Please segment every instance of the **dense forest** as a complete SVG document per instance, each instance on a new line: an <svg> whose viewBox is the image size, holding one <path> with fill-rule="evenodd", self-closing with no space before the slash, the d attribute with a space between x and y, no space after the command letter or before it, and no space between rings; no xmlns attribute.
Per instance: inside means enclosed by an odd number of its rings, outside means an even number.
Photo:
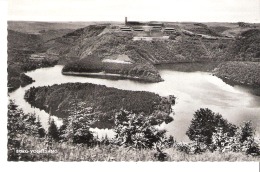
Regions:
<svg viewBox="0 0 260 172"><path fill-rule="evenodd" d="M174 104L174 97L165 98L153 93L142 91L131 91L121 90L114 88L110 88L105 86L92 84L88 83L66 83L66 84L38 87L32 87L26 92L25 96L25 100L29 102L32 105L36 107L44 110L48 113L62 118L66 118L71 115L71 111L76 108L78 112L83 111L89 112L89 116L93 117L93 127L107 128L111 128L114 123L114 118L113 114L123 109L137 113L143 113L146 115L150 115L155 118L161 123L165 121L167 122L171 122L172 118L168 115L172 112L171 105Z"/></svg>
<svg viewBox="0 0 260 172"><path fill-rule="evenodd" d="M247 30L238 35L238 36L234 42L229 50L230 60L235 59L245 61L254 61L259 62L260 60L260 30L258 29L249 29L251 30Z"/></svg>
<svg viewBox="0 0 260 172"><path fill-rule="evenodd" d="M219 64L215 70L214 69L214 74L220 78L233 82L233 83L245 85L256 87L260 88L260 63L258 62L242 62L234 61L232 62L227 62Z"/></svg>
<svg viewBox="0 0 260 172"><path fill-rule="evenodd" d="M68 75L72 75L83 74L84 72L89 73L93 73L104 72L107 74L117 74L121 75L117 78L123 78L134 79L143 81L148 82L158 82L163 80L159 74L159 73L155 67L148 63L129 64L111 63L103 63L100 59L93 57L89 58L87 58L77 61L66 64L64 68L62 69L62 73Z"/></svg>

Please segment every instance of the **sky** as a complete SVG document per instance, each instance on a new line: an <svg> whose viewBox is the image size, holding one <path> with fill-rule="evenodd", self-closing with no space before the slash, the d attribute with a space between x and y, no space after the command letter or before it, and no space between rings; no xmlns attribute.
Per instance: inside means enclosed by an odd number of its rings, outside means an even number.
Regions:
<svg viewBox="0 0 260 172"><path fill-rule="evenodd" d="M236 22L240 21L249 22L260 22L260 0L9 0L8 9L8 20L18 20L41 21L123 21L125 16L127 16L129 20L148 21L186 21L209 22Z"/></svg>

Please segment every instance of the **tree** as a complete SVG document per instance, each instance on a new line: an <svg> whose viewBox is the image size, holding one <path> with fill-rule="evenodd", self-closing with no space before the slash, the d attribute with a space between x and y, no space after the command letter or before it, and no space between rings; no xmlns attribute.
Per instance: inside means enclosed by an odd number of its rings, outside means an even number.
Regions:
<svg viewBox="0 0 260 172"><path fill-rule="evenodd" d="M39 118L39 115L37 118L36 127L37 125L38 135L41 139L42 138L46 135L45 129L43 128Z"/></svg>
<svg viewBox="0 0 260 172"><path fill-rule="evenodd" d="M147 116L146 115L145 117L143 113L138 114L134 114L127 111L122 110L118 113L116 113L115 120L115 127L114 129L117 134L116 137L116 141L119 145L123 145L128 147L139 148L137 149L146 148L152 148L161 144L163 144L166 138L165 136L166 130L160 130L155 127L152 123L151 117Z"/></svg>
<svg viewBox="0 0 260 172"><path fill-rule="evenodd" d="M77 115L69 116L66 127L64 127L64 133L66 133L62 136L67 140L73 143L79 144L82 143L84 144L91 145L93 141L94 137L92 133L89 129L89 120L87 115L85 114L79 114Z"/></svg>
<svg viewBox="0 0 260 172"><path fill-rule="evenodd" d="M11 100L9 103L8 108L8 124L7 122L8 136L11 137L16 137L17 135L26 134L37 136L38 132L36 117L37 116L33 113L26 114L20 109L18 107L14 102L14 101Z"/></svg>
<svg viewBox="0 0 260 172"><path fill-rule="evenodd" d="M49 138L50 136L53 140L54 138L54 141L58 141L59 139L59 134L58 129L53 119L52 119L49 125L48 132Z"/></svg>
<svg viewBox="0 0 260 172"><path fill-rule="evenodd" d="M67 119L63 119L63 124L60 126L59 131L60 141L64 141L63 142L67 141L66 134L67 127L68 121Z"/></svg>
<svg viewBox="0 0 260 172"><path fill-rule="evenodd" d="M8 132L8 142L7 146L8 150L8 161L13 161L24 160L29 161L27 160L32 160L36 157L34 155L22 154L16 152L16 150L21 150L26 149L26 145L25 144L24 139L28 139L28 136L37 137L39 137L39 120L37 123L35 114L26 114L20 109L18 107L14 102L11 99L8 105L8 114L7 112L8 118L7 126Z"/></svg>
<svg viewBox="0 0 260 172"><path fill-rule="evenodd" d="M212 142L212 136L215 131L216 133L216 129L220 127L222 128L224 133L227 133L227 136L231 137L235 135L236 130L236 126L228 122L227 120L223 119L221 115L217 113L212 112L210 109L206 108L205 109L201 108L195 112L194 116L188 129L186 133L190 140L198 142L201 142L209 146Z"/></svg>
<svg viewBox="0 0 260 172"><path fill-rule="evenodd" d="M20 111L18 110L18 106L11 100L8 105L8 120L7 124L8 134L7 136L8 140L7 148L8 146L8 161L18 161L19 159L19 158L18 154L15 153L16 149L18 149L21 145L20 146L20 141L17 137L18 134L21 134L26 131L25 130L24 123L20 122L21 116L22 111Z"/></svg>
<svg viewBox="0 0 260 172"><path fill-rule="evenodd" d="M91 145L93 141L94 137L92 132L88 129L90 129L90 123L94 122L90 118L90 110L87 108L85 108L86 104L84 102L80 102L78 99L79 95L77 93L74 99L71 100L71 110L68 111L70 115L65 122L66 126L62 126L61 130L59 131L63 134L62 136L64 140L67 140L74 143L79 144L83 143L84 144Z"/></svg>
<svg viewBox="0 0 260 172"><path fill-rule="evenodd" d="M250 121L246 121L248 122L244 122L243 125L242 124L239 128L239 141L242 143L247 140L251 137L255 136L254 135L254 130L252 124L252 122Z"/></svg>

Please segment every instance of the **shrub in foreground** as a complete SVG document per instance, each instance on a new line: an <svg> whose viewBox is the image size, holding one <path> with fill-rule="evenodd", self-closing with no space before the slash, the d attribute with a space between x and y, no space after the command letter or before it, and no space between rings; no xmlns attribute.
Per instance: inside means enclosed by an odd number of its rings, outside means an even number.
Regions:
<svg viewBox="0 0 260 172"><path fill-rule="evenodd" d="M214 132L216 132L216 127L221 127L225 133L229 136L234 136L236 130L236 126L230 123L221 116L220 114L212 112L209 108L204 109L202 108L198 110L195 113L187 132L186 133L190 140L198 142L201 142L209 146L212 142L212 136Z"/></svg>
<svg viewBox="0 0 260 172"><path fill-rule="evenodd" d="M219 128L218 127L217 132L213 133L212 139L212 143L211 148L216 151L222 152L226 152L230 151L235 152L241 152L255 156L259 156L260 154L259 142L254 136L254 130L252 126L252 124L249 120L249 122L245 122L239 127L238 128L234 136L230 137L227 133L223 132L223 128Z"/></svg>
<svg viewBox="0 0 260 172"><path fill-rule="evenodd" d="M253 127L251 122L245 122L240 126L238 127L232 124L227 122L227 120L223 119L221 115L215 113L208 109L201 109L196 111L192 120L190 127L186 133L193 142L185 144L181 143L176 145L178 151L184 152L188 154L192 153L193 154L204 152L208 150L213 151L211 152L217 151L222 153L225 152L241 152L255 156L259 156L260 154L259 141L254 137L255 135Z"/></svg>
<svg viewBox="0 0 260 172"><path fill-rule="evenodd" d="M173 137L167 138L165 134L167 130L159 130L156 126L152 125L154 118L153 118L149 116L145 116L143 113L135 114L122 110L120 112L116 114L115 121L115 125L116 139L117 144L140 149L145 148L150 148L148 149L161 147L172 144L169 142L174 142Z"/></svg>

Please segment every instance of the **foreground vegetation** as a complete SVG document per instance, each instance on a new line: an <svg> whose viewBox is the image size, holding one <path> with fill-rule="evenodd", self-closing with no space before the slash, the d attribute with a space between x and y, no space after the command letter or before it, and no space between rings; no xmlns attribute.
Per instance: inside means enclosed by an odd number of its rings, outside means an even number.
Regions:
<svg viewBox="0 0 260 172"><path fill-rule="evenodd" d="M63 143L58 143L56 142L52 144L51 150L57 150L57 153L43 154L31 154L26 156L25 154L21 156L20 161L158 161L158 157L154 156L157 152L157 150L151 149L131 149L120 146L108 145L102 145L98 146L90 147L83 145L79 145ZM201 154L187 154L178 150L175 147L171 148L164 149L164 151L167 155L167 161L218 161L227 161L231 162L236 161L259 161L259 157L250 156L243 153L229 152L225 153L217 152L212 152L208 151ZM34 137L23 136L24 143L25 143L23 147L19 147L19 149L24 150L39 150L46 149L46 147L43 143L43 139L39 139ZM12 159L9 160L13 161Z"/></svg>
<svg viewBox="0 0 260 172"><path fill-rule="evenodd" d="M259 146L259 140L254 137L254 131L249 121L238 127L230 124L218 114L216 114L208 109L201 109L196 112L192 121L192 124L188 130L189 136L197 136L190 139L193 141L189 143L177 143L172 136L166 137L165 130L158 130L152 121L156 119L138 114L134 114L123 110L115 115L115 126L114 130L117 135L113 138L102 138L94 137L92 132L89 129L90 119L86 113L78 113L68 118L60 128L56 126L54 121L50 119L48 131L43 130L40 122L36 119L35 114L25 114L11 101L8 107L8 160L11 161L259 161L260 155ZM222 128L223 123L228 128L234 130L234 134L228 135ZM211 128L205 127L208 121L212 121ZM202 138L212 138L209 142Z"/></svg>

